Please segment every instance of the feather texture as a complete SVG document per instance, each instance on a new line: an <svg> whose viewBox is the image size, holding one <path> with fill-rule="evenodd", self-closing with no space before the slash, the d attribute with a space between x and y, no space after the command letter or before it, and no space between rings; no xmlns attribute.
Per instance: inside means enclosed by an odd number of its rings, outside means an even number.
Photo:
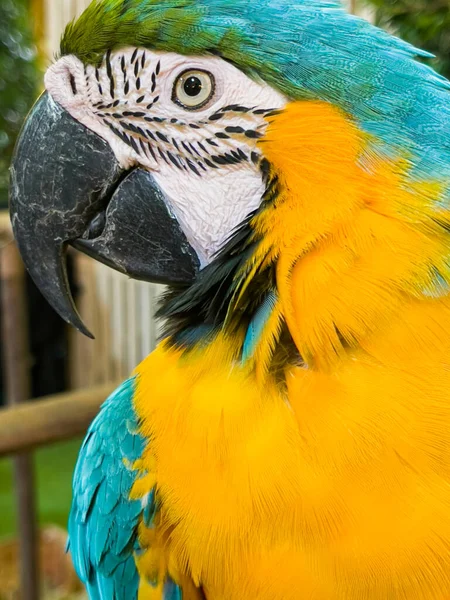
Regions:
<svg viewBox="0 0 450 600"><path fill-rule="evenodd" d="M274 266L278 302L265 304L250 322L246 348L252 347L256 360L241 361L241 345L225 326L207 343L194 346L189 352L166 342L141 365L135 403L158 466L158 485L161 501L161 522L167 530L170 562L204 588L207 600L361 600L446 600L450 595L450 566L447 549L450 542L450 454L447 441L450 424L450 297L444 282L449 280L447 210L435 219L435 202L442 189L439 183L416 179L414 186L408 184L410 162L402 157L390 158L372 154L371 138L340 110L323 102L296 102L274 117L261 144L279 179L278 193L249 222L258 242L251 261ZM282 347L281 333L271 319L278 309L304 362L283 361L282 377L258 373L259 354L275 340Z"/></svg>
<svg viewBox="0 0 450 600"><path fill-rule="evenodd" d="M242 359L244 362L250 358L254 353L266 326L274 310L277 299L274 292L270 292L266 297L248 326L243 346L243 352Z"/></svg>
<svg viewBox="0 0 450 600"><path fill-rule="evenodd" d="M105 403L99 415L90 428L82 448L74 476L73 501L69 524L70 545L78 574L87 587L91 600L130 600L137 598L139 578L133 555L138 548L137 529L143 512L151 510L153 496L149 497L148 506L143 505L142 500L130 500L130 493L134 483L139 474L133 470L133 465L142 455L145 443L138 431L138 423L132 404L134 381L129 379Z"/></svg>

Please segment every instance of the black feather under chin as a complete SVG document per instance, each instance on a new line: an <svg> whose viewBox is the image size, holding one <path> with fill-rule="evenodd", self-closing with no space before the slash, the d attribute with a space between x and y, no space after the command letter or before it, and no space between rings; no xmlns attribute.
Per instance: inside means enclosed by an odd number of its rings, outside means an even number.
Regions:
<svg viewBox="0 0 450 600"><path fill-rule="evenodd" d="M239 331L246 331L252 319L270 292L276 291L275 263L268 263L259 251L258 258L259 263L248 282L249 271L255 267L255 255L261 240L251 226L255 216L275 201L279 192L279 181L277 175L272 172L267 161L262 160L260 164L261 175L265 185L265 190L258 210L249 215L237 229L212 263L203 269L192 284L184 286L170 287L164 296L158 316L164 318L165 322L163 334L173 346L188 349L200 343L207 343L220 331L225 329L231 335ZM246 281L245 290L241 293L242 283ZM239 301L235 302L238 295Z"/></svg>
<svg viewBox="0 0 450 600"><path fill-rule="evenodd" d="M267 161L263 160L260 165L262 176L265 183L265 191L259 209L247 217L220 252L214 261L202 270L192 284L178 287L170 287L164 296L158 316L165 319L164 336L172 346L188 350L200 344L206 344L213 340L219 331L225 330L232 335L239 331L245 331L270 292L276 292L276 262L269 262L259 253L259 265L251 276L251 280L247 282L250 268L254 267L255 253L262 240L256 234L252 226L254 217L274 202L278 196L280 185L277 175L273 174ZM286 324L282 323L278 340L273 350L270 368L272 375L283 385L285 369L288 364L302 364L301 358ZM242 292L242 285L245 280L246 284Z"/></svg>
<svg viewBox="0 0 450 600"><path fill-rule="evenodd" d="M166 318L165 333L174 345L188 346L210 337L223 326L227 317L230 303L239 284L239 275L251 259L258 242L253 241L253 232L250 226L251 215L231 239L214 261L202 270L191 285L183 287L170 287L164 297L158 316ZM249 322L251 307L247 304L247 309L239 308L230 325L234 328L239 326L247 317ZM255 311L263 293L263 289L257 289L258 281L251 284L255 292ZM268 280L273 278L263 278L265 292L268 287Z"/></svg>
<svg viewBox="0 0 450 600"><path fill-rule="evenodd" d="M251 224L254 217L276 198L279 184L277 175L272 175L267 161L262 160L260 165L261 175L265 184L265 192L258 210L250 214L238 228L217 256L214 261L202 270L193 283L182 287L170 287L164 297L158 315L165 319L165 334L174 345L186 347L213 336L226 322L231 332L243 326L247 326L268 292L275 289L275 264L269 265L257 270L249 284L238 305L234 306L230 314L230 305L246 274L261 240L256 235Z"/></svg>

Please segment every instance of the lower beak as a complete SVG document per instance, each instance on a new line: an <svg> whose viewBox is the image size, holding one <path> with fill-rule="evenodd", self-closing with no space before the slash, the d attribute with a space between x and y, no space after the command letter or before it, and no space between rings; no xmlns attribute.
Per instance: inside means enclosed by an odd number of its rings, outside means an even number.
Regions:
<svg viewBox="0 0 450 600"><path fill-rule="evenodd" d="M45 92L35 105L26 121L16 146L11 169L10 211L14 233L24 261L33 279L49 302L63 318L87 335L91 336L77 312L68 283L65 255L69 244L113 268L134 278L158 283L179 284L191 282L199 271L199 260L173 215L169 212L164 195L149 172L141 169L126 171L121 168L108 144L74 119Z"/></svg>

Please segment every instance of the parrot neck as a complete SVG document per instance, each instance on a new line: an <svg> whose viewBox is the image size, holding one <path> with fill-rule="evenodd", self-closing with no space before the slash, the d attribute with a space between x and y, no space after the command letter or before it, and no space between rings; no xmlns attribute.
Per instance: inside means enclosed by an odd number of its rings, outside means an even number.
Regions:
<svg viewBox="0 0 450 600"><path fill-rule="evenodd" d="M283 368L287 361L298 363L300 359L287 327L283 321L276 285L276 262L264 260L263 254L257 250L262 246L262 239L255 231L253 224L255 217L273 203L279 192L279 177L271 170L267 161L263 160L261 166L265 189L260 208L246 219L215 259L200 272L194 283L184 288L171 288L164 299L158 316L164 318L166 325L165 332L169 345L187 351L217 342L222 346L228 344L230 360L257 366L266 374L276 364Z"/></svg>
<svg viewBox="0 0 450 600"><path fill-rule="evenodd" d="M441 211L438 220L434 200L440 197L443 184L408 179L410 165L404 157L388 158L376 152L376 142L361 131L345 114L325 102L305 102L292 103L273 119L261 144L266 160L262 166L267 188L259 210L248 218L214 262L202 271L190 288L170 292L160 314L168 320L169 344L188 350L220 341L221 346L228 344L230 361L248 364L263 376L269 373L283 374L290 365L301 365L318 370L330 370L338 362L373 349L373 339L382 339L412 306L431 303L449 292L443 282L450 280L450 267L446 259L450 226L448 211Z"/></svg>
<svg viewBox="0 0 450 600"><path fill-rule="evenodd" d="M276 265L276 286L282 314L299 354L308 368L328 371L354 358L370 355L380 361L392 362L392 344L384 344L394 329L400 335L401 327L408 328L407 315L415 311L424 315L446 300L450 273L448 261L450 211L439 209L439 201L445 191L446 182L420 181L412 174L413 165L403 156L388 156L380 150L379 141L362 132L348 116L330 105L320 102L296 102L274 118L264 139L264 152L279 180L279 194L267 209L255 217L252 225L263 241L258 250ZM418 339L424 338L432 323L425 318L416 330ZM409 352L403 366L409 369L411 361Z"/></svg>

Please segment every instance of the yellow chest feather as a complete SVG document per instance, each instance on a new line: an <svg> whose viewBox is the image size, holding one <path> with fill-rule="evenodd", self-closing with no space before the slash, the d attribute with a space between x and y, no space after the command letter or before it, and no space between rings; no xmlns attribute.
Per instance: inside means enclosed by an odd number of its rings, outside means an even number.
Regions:
<svg viewBox="0 0 450 600"><path fill-rule="evenodd" d="M203 586L208 600L450 600L450 300L436 284L436 273L450 281L447 233L433 220L430 198L440 194L440 186L417 182L404 185L409 165L403 159L391 164L369 153L366 139L347 118L324 103L294 103L275 119L264 139L264 153L280 175L280 195L252 224L262 239L254 265L276 262L277 303L274 320L267 325L253 365L243 366L236 357L236 340L227 340L224 332L214 343L184 355L163 345L139 367L136 406L149 447L144 461L154 473L161 506L161 530L170 572L176 580L187 576ZM283 384L276 383L262 366L275 342L281 320L285 323L306 366L286 367Z"/></svg>
<svg viewBox="0 0 450 600"><path fill-rule="evenodd" d="M399 365L390 369L364 356L348 358L332 375L296 367L287 373L287 390L267 381L263 388L248 372L220 361L221 348L185 358L160 346L138 369L137 413L143 418L143 433L150 439L148 460L154 466L159 496L162 502L161 521L167 531L169 566L174 573L186 573L206 588L208 600L345 600L365 598L372 600L443 600L450 597L450 453L446 442L450 425L450 370L432 358L421 373L415 358L422 354L410 341L412 369L407 371ZM441 316L448 319L448 307L442 306ZM400 332L392 331L398 341Z"/></svg>

